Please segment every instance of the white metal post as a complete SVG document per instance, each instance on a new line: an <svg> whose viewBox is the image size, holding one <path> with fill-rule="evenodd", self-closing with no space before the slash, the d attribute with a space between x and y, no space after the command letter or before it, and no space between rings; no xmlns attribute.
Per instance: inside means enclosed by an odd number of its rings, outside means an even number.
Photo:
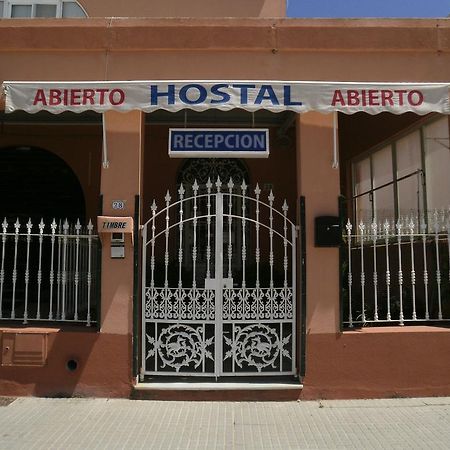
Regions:
<svg viewBox="0 0 450 450"><path fill-rule="evenodd" d="M222 310L223 306L223 300L222 296L223 286L223 194L220 193L215 194L216 202L216 208L215 241L215 278L216 282L215 289L215 360L215 373L216 377L223 372L222 338L223 330Z"/></svg>

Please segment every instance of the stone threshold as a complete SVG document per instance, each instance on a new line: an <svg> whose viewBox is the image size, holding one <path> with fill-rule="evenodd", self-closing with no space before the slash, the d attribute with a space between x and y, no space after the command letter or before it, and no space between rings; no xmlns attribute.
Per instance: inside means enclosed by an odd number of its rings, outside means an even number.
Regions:
<svg viewBox="0 0 450 450"><path fill-rule="evenodd" d="M268 391L291 390L301 390L304 386L299 382L257 382L253 381L249 382L178 382L165 381L167 382L138 382L134 387L135 390L140 391L220 391Z"/></svg>

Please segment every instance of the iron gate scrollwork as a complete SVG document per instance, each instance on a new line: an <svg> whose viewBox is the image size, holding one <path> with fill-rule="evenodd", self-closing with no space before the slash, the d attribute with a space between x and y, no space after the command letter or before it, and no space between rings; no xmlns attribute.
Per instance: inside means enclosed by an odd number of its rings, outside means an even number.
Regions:
<svg viewBox="0 0 450 450"><path fill-rule="evenodd" d="M295 373L296 238L296 226L288 217L288 207L285 200L280 210L275 208L275 198L271 190L266 199L257 184L252 196L248 195L249 188L244 181L237 187L231 178L225 185L219 178L214 184L210 179L202 187L196 181L190 186L180 185L175 202L167 191L164 208L158 211L155 200L151 207L152 217L143 227L143 248L142 375L186 375L205 376L286 375Z"/></svg>

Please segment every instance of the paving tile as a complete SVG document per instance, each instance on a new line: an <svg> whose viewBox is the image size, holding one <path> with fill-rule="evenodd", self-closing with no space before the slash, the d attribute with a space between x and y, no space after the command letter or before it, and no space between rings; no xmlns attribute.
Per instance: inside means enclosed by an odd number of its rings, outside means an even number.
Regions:
<svg viewBox="0 0 450 450"><path fill-rule="evenodd" d="M171 402L94 399L56 399L20 398L0 409L0 449L137 449L219 449L370 449L448 449L450 445L450 398L290 402L281 403L277 402Z"/></svg>

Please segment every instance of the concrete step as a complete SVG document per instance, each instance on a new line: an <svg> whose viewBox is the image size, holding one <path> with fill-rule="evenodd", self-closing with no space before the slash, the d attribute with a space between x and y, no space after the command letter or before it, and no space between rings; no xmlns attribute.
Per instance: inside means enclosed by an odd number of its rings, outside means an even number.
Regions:
<svg viewBox="0 0 450 450"><path fill-rule="evenodd" d="M268 381L257 381L253 379L248 381L190 381L173 381L169 380L159 381L155 380L139 382L133 388L132 398L137 399L191 401L291 401L299 400L303 386L298 379L272 382Z"/></svg>

